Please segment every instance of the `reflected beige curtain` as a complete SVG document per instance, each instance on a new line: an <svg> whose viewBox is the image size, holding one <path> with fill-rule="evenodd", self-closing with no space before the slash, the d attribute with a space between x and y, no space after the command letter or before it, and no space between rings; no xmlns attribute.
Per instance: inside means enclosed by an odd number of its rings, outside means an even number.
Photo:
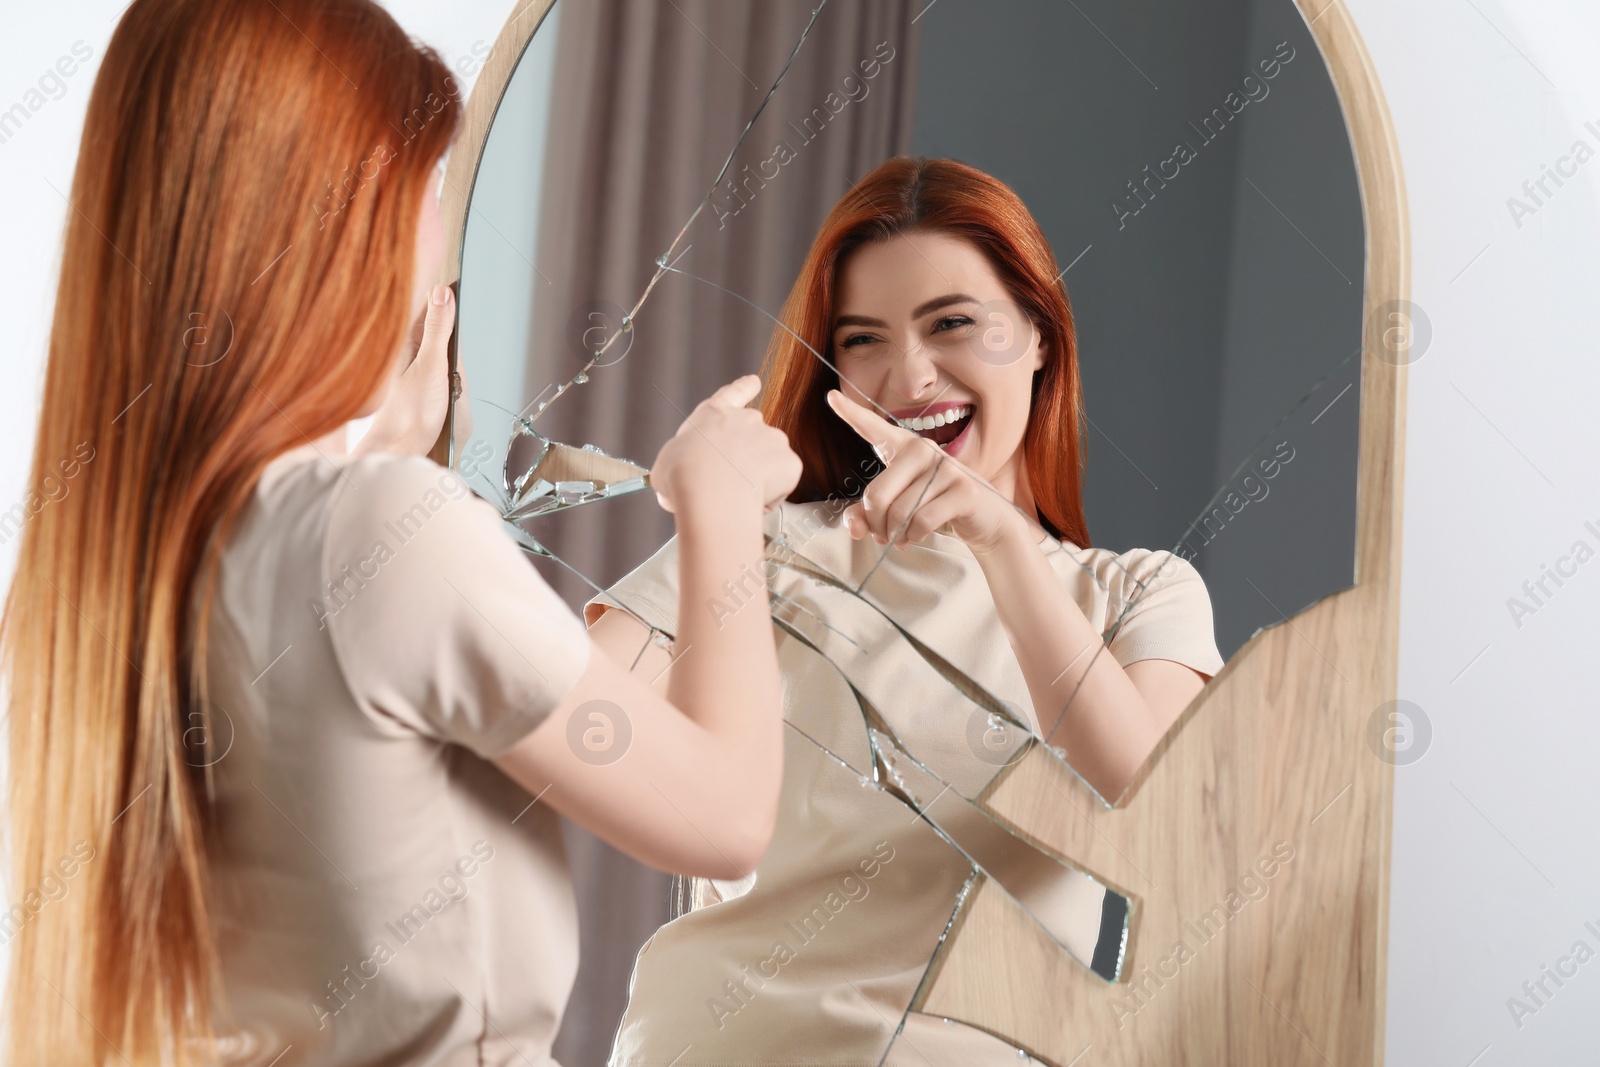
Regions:
<svg viewBox="0 0 1600 1067"><path fill-rule="evenodd" d="M562 0L528 366L529 396L569 378L584 362L584 329L633 304L780 70L812 13L811 0ZM722 188L680 245L680 267L725 286L773 314L782 306L822 217L855 180L887 157L910 151L917 51L914 19L927 0L831 0L734 162ZM706 284L668 274L639 314L625 358L592 371L589 383L569 391L539 419L540 431L559 440L592 444L647 465L693 405L720 384L760 367L772 321ZM636 948L668 917L669 882L574 830L569 837L581 912L583 954L579 977L556 1052L567 1067L603 1064L622 1008ZM648 493L567 513L533 530L555 553L598 584L606 586L644 560L670 536L673 525ZM573 574L545 568L553 585L576 607L594 593Z"/></svg>

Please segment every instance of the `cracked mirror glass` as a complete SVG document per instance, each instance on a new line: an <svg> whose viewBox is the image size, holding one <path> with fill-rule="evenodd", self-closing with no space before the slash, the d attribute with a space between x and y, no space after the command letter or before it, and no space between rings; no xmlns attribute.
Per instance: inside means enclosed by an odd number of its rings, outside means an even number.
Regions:
<svg viewBox="0 0 1600 1067"><path fill-rule="evenodd" d="M649 492L648 463L697 402L728 379L765 368L805 382L814 415L789 430L831 426L837 470L767 516L767 565L711 611L767 610L778 635L788 723L783 807L773 847L750 879L680 885L676 907L585 930L585 964L560 1048L571 1062L734 1063L795 1052L845 1062L977 1062L1037 1051L919 1010L973 899L993 891L1087 973L1117 983L1137 945L1139 895L1053 851L995 800L1041 766L1059 771L1042 805L1072 818L1131 803L1174 710L1130 761L1098 752L1125 685L1153 661L1186 667L1198 689L1257 634L1352 584L1361 364L1368 357L1408 363L1427 345L1427 319L1414 307L1383 309L1395 346L1361 352L1364 238L1355 169L1337 101L1305 18L1289 0L1230 0L1214 5L896 0L812 3L557 1L530 40L495 117L471 195L462 262L459 347L473 433L456 459L477 493L496 503L531 560L575 607L595 598L638 619L640 642L672 650L673 524ZM1021 380L1024 407L1066 387L1028 385L1070 345L1082 404L1050 408L1052 434L1028 429L1028 481L1055 479L1030 516L1001 466L972 484L989 515L996 500L1034 523L1041 581L1003 591L958 524L938 523L901 549L850 536L848 506L901 457L925 454L896 522L930 514L1007 421L1003 382ZM905 156L958 161L1008 188L1041 235L1049 271L1029 293L994 249L941 246L936 222L855 242L815 298L852 323L820 330L796 290L837 204L890 219L904 205L865 193L886 161ZM999 289L908 344L890 311L920 271L937 295L996 278ZM845 383L853 397L879 442L846 428L821 395ZM611 859L576 871L580 889L653 877ZM1059 594L1069 625L1027 621L1039 587ZM888 370L922 361L935 387L916 396ZM1056 304L1071 308L1054 334L1039 326ZM1016 650L1046 646L1050 670Z"/></svg>

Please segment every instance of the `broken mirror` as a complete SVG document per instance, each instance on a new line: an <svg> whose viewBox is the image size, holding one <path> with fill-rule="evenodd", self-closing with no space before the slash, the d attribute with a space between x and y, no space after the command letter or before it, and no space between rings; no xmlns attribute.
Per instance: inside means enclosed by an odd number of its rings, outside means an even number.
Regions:
<svg viewBox="0 0 1600 1067"><path fill-rule="evenodd" d="M473 183L462 255L459 349L474 433L457 460L543 571L575 607L594 599L639 620L640 646L672 647L671 599L649 576L673 573L672 524L647 490L649 459L701 398L787 344L826 387L852 382L832 333L806 330L789 300L830 212L888 159L957 159L1012 189L1049 243L1055 285L1067 298L1082 403L1075 426L1084 530L1039 529L1046 563L1098 635L1062 673L1081 681L1101 657L1124 666L1162 651L1136 640L1169 605L1174 575L1201 579L1212 661L1186 664L1210 678L1259 631L1352 584L1364 237L1355 168L1336 96L1305 20L1291 0L1229 0L1213 5L894 0L805 2L558 0L525 38L496 43L520 53L499 103ZM727 611L754 601L773 616L788 693L784 809L772 850L749 880L687 886L680 915L643 915L646 936L585 940L585 970L602 974L637 957L629 990L584 988L573 998L615 1007L570 1014L560 1047L572 1061L741 1063L782 1053L841 1062L973 1062L1034 1051L917 1010L978 888L996 887L1064 954L1107 983L1120 980L1137 945L1139 897L1045 846L990 804L999 785L1033 760L1054 761L1089 807L1137 803L1138 776L1113 786L1073 762L1078 687L1036 707L978 559L945 529L902 551L847 536L844 492L792 500L768 516L767 567L758 588L731 591ZM1003 307L969 325L980 361L1000 366L1030 322ZM907 417L877 413L942 447L967 412ZM612 862L608 885L649 874ZM883 467L870 451L854 495Z"/></svg>

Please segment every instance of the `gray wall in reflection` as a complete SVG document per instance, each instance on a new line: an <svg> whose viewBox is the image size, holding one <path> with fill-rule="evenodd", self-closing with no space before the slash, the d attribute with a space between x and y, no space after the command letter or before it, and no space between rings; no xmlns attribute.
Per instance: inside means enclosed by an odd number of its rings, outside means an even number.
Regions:
<svg viewBox="0 0 1600 1067"><path fill-rule="evenodd" d="M1202 5L1043 0L941 0L924 13L915 151L965 160L1009 182L1038 218L1063 268L1075 314L1088 417L1087 517L1094 544L1113 549L1178 547L1200 567L1211 591L1219 646L1227 657L1254 632L1351 583L1353 577L1357 403L1359 357L1340 364L1359 347L1363 245L1360 200L1349 143L1329 77L1303 20L1288 0L1218 0ZM1163 167L1181 140L1194 156ZM1260 460L1292 454L1265 478ZM1277 60L1276 76L1263 79L1259 62ZM1275 428L1316 383L1322 386Z"/></svg>

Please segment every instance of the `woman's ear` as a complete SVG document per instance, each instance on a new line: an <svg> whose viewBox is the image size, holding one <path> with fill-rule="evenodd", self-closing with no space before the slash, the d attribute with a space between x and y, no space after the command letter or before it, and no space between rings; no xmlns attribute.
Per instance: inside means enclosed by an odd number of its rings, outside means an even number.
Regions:
<svg viewBox="0 0 1600 1067"><path fill-rule="evenodd" d="M1044 368L1048 346L1048 342L1035 325L1035 331L1039 338L1038 344L1035 347L1035 355L1033 363L1033 370L1037 372Z"/></svg>

